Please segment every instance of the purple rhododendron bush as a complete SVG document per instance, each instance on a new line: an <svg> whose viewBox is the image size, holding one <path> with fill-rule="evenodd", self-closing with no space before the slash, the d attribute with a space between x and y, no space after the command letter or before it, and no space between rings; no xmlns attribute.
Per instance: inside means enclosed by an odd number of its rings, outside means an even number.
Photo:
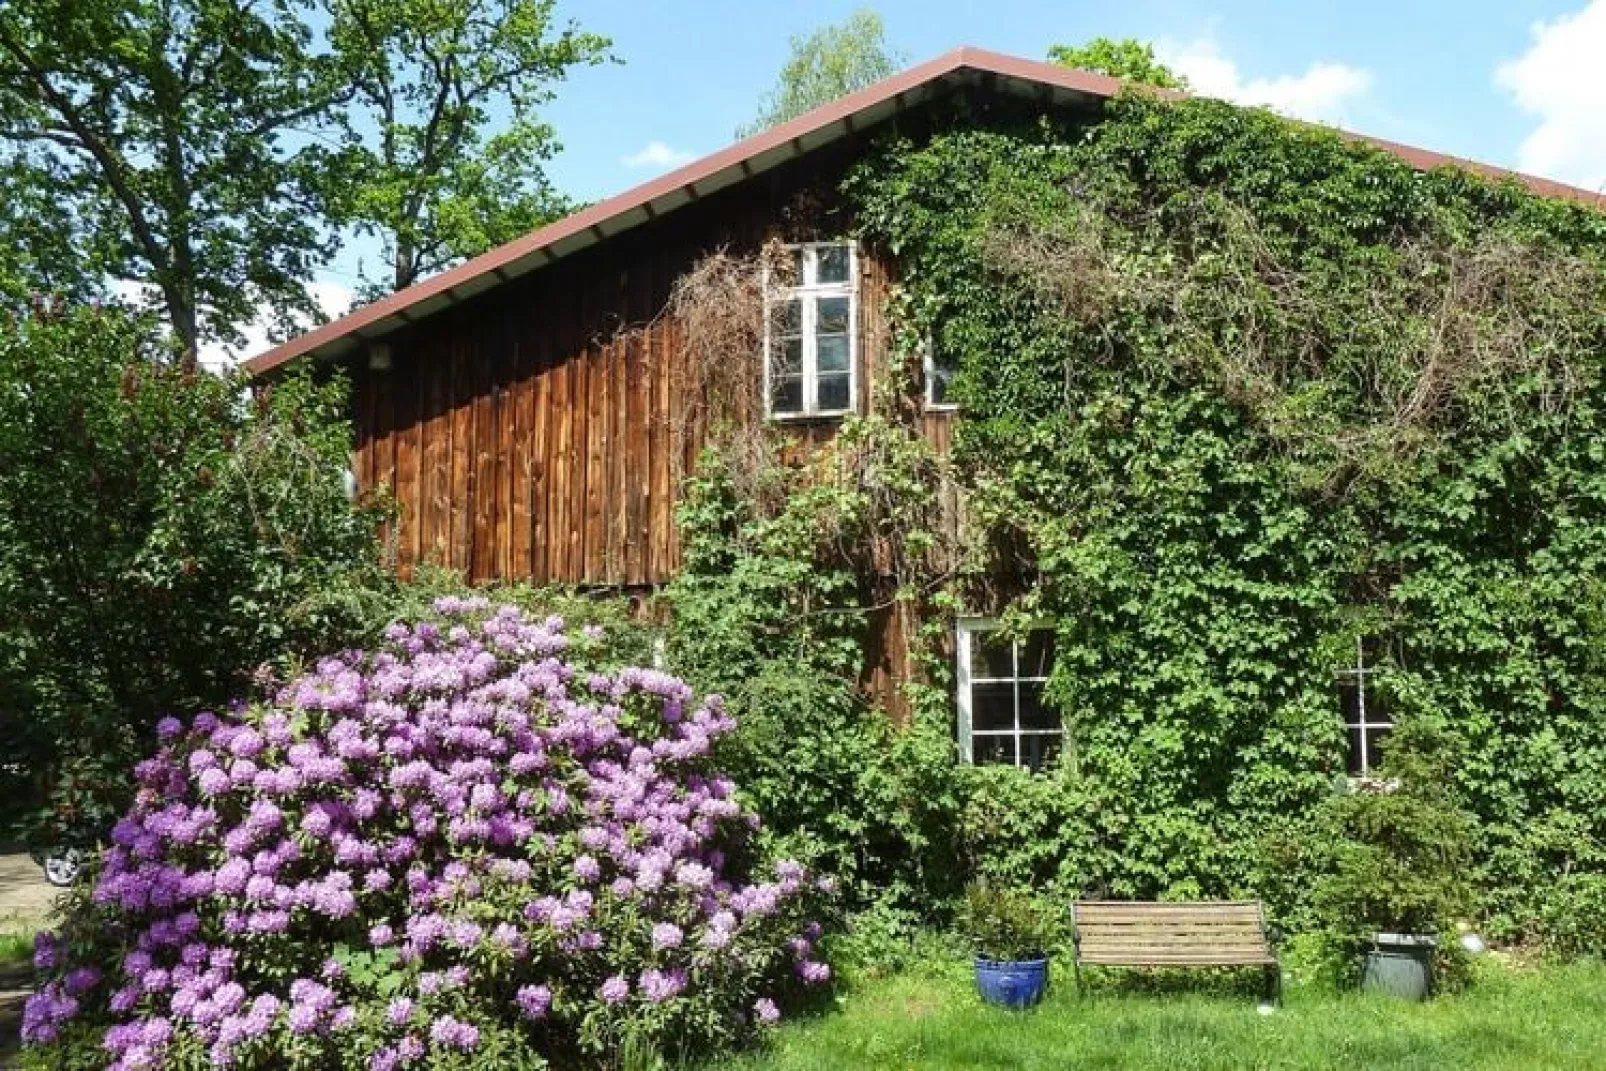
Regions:
<svg viewBox="0 0 1606 1071"><path fill-rule="evenodd" d="M24 1036L31 1056L48 1065L89 1058L116 1067L510 1067L613 1062L623 1047L685 1053L731 1044L778 1017L785 1001L831 974L813 950L820 928L808 920L811 902L831 889L794 862L759 863L753 834L760 823L733 798L734 785L710 768L710 745L734 726L716 695L697 702L685 682L639 667L604 673L580 668L601 636L474 599L445 598L435 605L443 621L391 626L383 650L330 657L267 703L161 725L161 750L138 766L138 799L115 828L97 880L55 934L41 935L35 959L46 980L25 1007Z"/></svg>

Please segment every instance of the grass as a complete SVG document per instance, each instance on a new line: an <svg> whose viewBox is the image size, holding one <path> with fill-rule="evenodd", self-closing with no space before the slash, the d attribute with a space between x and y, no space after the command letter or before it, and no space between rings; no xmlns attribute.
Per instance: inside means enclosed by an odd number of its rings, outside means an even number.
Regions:
<svg viewBox="0 0 1606 1071"><path fill-rule="evenodd" d="M1019 1069L1080 1067L1118 1069L1392 1069L1553 1069L1606 1067L1606 965L1590 964L1514 969L1484 962L1469 990L1419 1005L1356 993L1339 994L1295 987L1280 1010L1269 1016L1258 1015L1254 998L1200 993L1161 994L1128 992L1112 986L1079 1000L1066 977L1033 1012L1013 1013L981 1004L966 974L902 976L861 984L839 999L837 1011L783 1026L768 1049L721 1066L727 1071L769 1069L978 1068Z"/></svg>
<svg viewBox="0 0 1606 1071"><path fill-rule="evenodd" d="M0 968L28 964L33 954L33 933L0 933Z"/></svg>

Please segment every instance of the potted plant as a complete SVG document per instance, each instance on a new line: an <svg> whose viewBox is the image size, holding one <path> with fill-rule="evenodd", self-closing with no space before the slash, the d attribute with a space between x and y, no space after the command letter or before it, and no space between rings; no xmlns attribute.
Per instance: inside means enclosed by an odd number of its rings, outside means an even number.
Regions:
<svg viewBox="0 0 1606 1071"><path fill-rule="evenodd" d="M1052 917L1029 892L999 888L979 880L968 887L961 915L961 927L975 950L975 972L978 989L984 1001L1019 1010L1036 1005L1046 991L1049 974L1049 950L1054 942Z"/></svg>
<svg viewBox="0 0 1606 1071"><path fill-rule="evenodd" d="M1442 736L1427 724L1412 727L1402 724L1395 732L1382 778L1354 782L1328 805L1334 837L1329 868L1313 889L1315 905L1346 952L1358 956L1361 988L1416 1000L1426 999L1435 988L1435 965L1458 951L1454 940L1440 940L1467 905L1466 874L1475 825L1455 795Z"/></svg>

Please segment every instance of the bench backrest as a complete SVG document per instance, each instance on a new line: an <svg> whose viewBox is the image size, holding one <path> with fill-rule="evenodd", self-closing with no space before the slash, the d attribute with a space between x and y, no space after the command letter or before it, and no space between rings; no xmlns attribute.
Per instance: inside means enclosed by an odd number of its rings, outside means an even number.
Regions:
<svg viewBox="0 0 1606 1071"><path fill-rule="evenodd" d="M1078 901L1073 905L1077 958L1081 963L1129 966L1220 966L1275 963L1275 957L1268 938L1259 901L1229 901L1182 903L1115 901Z"/></svg>

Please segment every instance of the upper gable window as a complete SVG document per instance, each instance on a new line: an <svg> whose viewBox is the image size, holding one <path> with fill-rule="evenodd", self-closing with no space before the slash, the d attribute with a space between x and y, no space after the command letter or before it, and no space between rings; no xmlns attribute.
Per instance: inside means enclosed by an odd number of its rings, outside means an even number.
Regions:
<svg viewBox="0 0 1606 1071"><path fill-rule="evenodd" d="M765 383L767 414L777 418L827 417L843 415L855 409L857 381L857 260L855 246L849 242L811 243L788 247L793 285L779 285L773 278L767 292Z"/></svg>
<svg viewBox="0 0 1606 1071"><path fill-rule="evenodd" d="M958 371L958 362L955 355L940 346L934 333L927 343L923 357L923 364L925 387L925 405L928 410L942 411L956 409L957 405L951 396L952 383Z"/></svg>

